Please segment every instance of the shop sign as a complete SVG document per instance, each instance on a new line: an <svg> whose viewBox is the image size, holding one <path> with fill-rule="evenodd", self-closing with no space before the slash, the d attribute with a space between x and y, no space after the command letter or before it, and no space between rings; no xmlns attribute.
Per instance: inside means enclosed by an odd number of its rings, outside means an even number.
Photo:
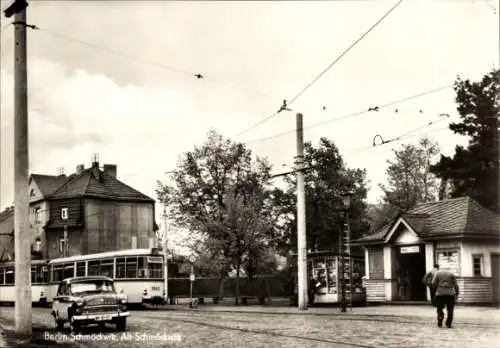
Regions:
<svg viewBox="0 0 500 348"><path fill-rule="evenodd" d="M420 248L417 244L417 246L405 246L400 249L401 254L418 253L420 252Z"/></svg>

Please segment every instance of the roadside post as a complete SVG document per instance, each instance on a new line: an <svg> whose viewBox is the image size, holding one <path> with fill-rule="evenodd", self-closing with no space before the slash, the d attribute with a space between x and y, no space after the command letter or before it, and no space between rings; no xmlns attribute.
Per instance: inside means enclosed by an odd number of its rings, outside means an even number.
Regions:
<svg viewBox="0 0 500 348"><path fill-rule="evenodd" d="M195 256L193 255L191 255L189 259L190 265L191 263L190 282L190 299L189 306L190 308L194 308L197 307L197 301L194 301L193 296L193 287L195 279L194 267L194 263L196 260Z"/></svg>

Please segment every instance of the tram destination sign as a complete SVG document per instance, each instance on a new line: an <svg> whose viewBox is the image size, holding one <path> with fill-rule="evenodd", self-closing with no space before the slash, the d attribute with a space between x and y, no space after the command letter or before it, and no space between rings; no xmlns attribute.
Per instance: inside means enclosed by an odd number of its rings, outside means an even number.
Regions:
<svg viewBox="0 0 500 348"><path fill-rule="evenodd" d="M419 253L420 251L420 246L416 245L417 246L404 246L400 248L401 255L402 254Z"/></svg>

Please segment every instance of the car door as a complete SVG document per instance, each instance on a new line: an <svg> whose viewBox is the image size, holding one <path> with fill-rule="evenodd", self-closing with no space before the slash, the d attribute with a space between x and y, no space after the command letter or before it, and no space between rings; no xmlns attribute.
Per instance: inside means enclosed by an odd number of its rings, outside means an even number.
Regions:
<svg viewBox="0 0 500 348"><path fill-rule="evenodd" d="M60 283L58 287L58 289L56 295L53 300L52 307L53 307L53 311L56 313L58 318L62 319L61 316L61 300L63 287L64 283Z"/></svg>
<svg viewBox="0 0 500 348"><path fill-rule="evenodd" d="M69 288L68 284L66 282L62 282L64 283L61 283L58 290L57 296L58 310L57 308L58 317L62 320L68 321L68 309L70 305Z"/></svg>

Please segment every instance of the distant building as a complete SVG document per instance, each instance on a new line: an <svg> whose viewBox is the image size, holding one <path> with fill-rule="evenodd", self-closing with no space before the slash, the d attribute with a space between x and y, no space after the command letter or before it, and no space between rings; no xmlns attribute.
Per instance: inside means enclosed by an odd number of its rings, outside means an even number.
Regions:
<svg viewBox="0 0 500 348"><path fill-rule="evenodd" d="M9 207L0 213L0 261L9 260L13 260L14 236L14 214L13 207Z"/></svg>
<svg viewBox="0 0 500 348"><path fill-rule="evenodd" d="M419 204L408 212L400 215L390 223L372 234L356 240L352 244L363 246L365 250L366 289L368 302L417 301L430 300L430 296L422 281L425 273L430 271L435 263L439 264L440 268L449 270L456 275L460 289L459 303L500 303L500 216L490 211L469 197L462 197L434 202Z"/></svg>
<svg viewBox="0 0 500 348"><path fill-rule="evenodd" d="M69 176L62 174L56 176L32 174L29 181L30 213L30 227L32 232L31 249L33 258L51 259L64 256L80 255L134 248L152 248L155 242L157 226L155 220L155 201L117 179L117 165L104 164L102 170L95 160L89 168L78 165L75 173ZM12 244L8 244L8 238L0 234L0 247L4 249L3 254L13 256L13 235L10 237ZM8 222L3 223L0 217L0 233L9 228ZM13 211L4 214L11 219L13 228ZM66 230L67 240L64 239ZM2 252L0 248L0 261Z"/></svg>

